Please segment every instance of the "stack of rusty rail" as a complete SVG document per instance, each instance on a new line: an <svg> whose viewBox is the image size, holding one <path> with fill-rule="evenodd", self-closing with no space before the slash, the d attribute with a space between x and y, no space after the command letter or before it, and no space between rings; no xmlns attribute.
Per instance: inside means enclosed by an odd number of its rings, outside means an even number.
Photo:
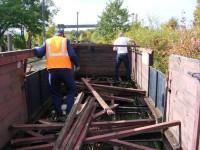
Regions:
<svg viewBox="0 0 200 150"><path fill-rule="evenodd" d="M180 122L178 121L160 123L156 123L155 119L147 104L141 99L141 104L133 107L131 107L139 111L144 111L148 112L148 117L144 119L118 120L116 118L118 112L117 111L118 108L123 106L124 103L130 103L132 106L134 100L130 97L134 95L141 97L145 97L145 91L141 90L142 89L125 88L113 86L109 80L105 81L101 81L82 78L82 82L77 82L77 85L81 91L76 99L73 107L65 122L64 123L58 122L50 122L44 119L38 120L38 122L34 124L16 124L11 126L15 130L21 130L21 136L23 132L23 138L15 136L17 138L10 140L14 150L15 149L20 150L41 149L68 150L89 149L94 148L95 143L104 143L108 144L112 146L116 146L123 147L127 149L140 149L151 150L155 148L153 148L127 141L122 139L130 136L135 137L138 135L151 133L165 129L170 127L177 126L180 128Z"/></svg>

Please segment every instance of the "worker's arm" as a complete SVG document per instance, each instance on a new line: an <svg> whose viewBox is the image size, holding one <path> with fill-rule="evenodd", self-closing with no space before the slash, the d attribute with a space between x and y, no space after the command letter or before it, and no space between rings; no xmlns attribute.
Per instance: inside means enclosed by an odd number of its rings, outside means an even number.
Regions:
<svg viewBox="0 0 200 150"><path fill-rule="evenodd" d="M43 47L38 47L34 48L34 52L35 56L39 57L37 58L41 58L45 55L46 49L46 44L45 43L41 46Z"/></svg>
<svg viewBox="0 0 200 150"><path fill-rule="evenodd" d="M78 58L72 46L71 45L69 40L67 40L68 56L69 54L70 59L76 67L76 68L80 67L78 62Z"/></svg>

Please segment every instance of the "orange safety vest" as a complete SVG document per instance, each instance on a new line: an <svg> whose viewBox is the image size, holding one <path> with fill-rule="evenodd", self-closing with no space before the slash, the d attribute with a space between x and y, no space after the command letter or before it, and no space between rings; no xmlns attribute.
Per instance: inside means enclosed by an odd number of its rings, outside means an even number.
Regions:
<svg viewBox="0 0 200 150"><path fill-rule="evenodd" d="M72 68L72 64L68 54L67 43L67 39L60 36L55 36L51 38L46 40L46 61L47 69L64 68Z"/></svg>

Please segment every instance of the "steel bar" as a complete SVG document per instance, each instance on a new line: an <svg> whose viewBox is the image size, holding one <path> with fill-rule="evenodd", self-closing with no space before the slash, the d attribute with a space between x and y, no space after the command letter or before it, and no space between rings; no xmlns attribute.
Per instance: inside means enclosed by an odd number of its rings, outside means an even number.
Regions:
<svg viewBox="0 0 200 150"><path fill-rule="evenodd" d="M114 99L116 101L120 101L125 102L132 103L135 101L133 99L129 98L121 97L115 96L111 96L104 94L100 94L102 97L109 98L104 100L107 100L112 101L109 99Z"/></svg>
<svg viewBox="0 0 200 150"><path fill-rule="evenodd" d="M84 126L82 124L82 129L77 140L75 141L77 141L73 149L75 150L79 150L80 149L84 139L85 139L89 126L91 121L93 117L91 116L94 116L90 114L94 114L94 113L96 109L96 105L92 105L94 106L89 114L89 115Z"/></svg>
<svg viewBox="0 0 200 150"><path fill-rule="evenodd" d="M129 149L140 150L157 150L152 148L151 148L144 146L143 146L136 144L124 141L116 139L111 139L113 140L106 141L106 143L115 144L113 145L121 146L125 147Z"/></svg>
<svg viewBox="0 0 200 150"><path fill-rule="evenodd" d="M94 104L95 99L93 98L91 98L83 111L83 112L79 117L79 119L77 119L76 124L74 124L68 135L67 139L66 137L61 147L60 146L60 150L64 150L73 149L73 148L78 140L79 138L79 136L82 130L87 122L89 117L91 114L94 107L95 102Z"/></svg>
<svg viewBox="0 0 200 150"><path fill-rule="evenodd" d="M110 111L113 115L114 113L112 110L106 103L102 98L93 88L87 81L86 79L82 78L81 78L84 83L87 87L92 93L93 95L102 107L104 110L110 110Z"/></svg>
<svg viewBox="0 0 200 150"><path fill-rule="evenodd" d="M69 132L72 125L76 116L77 109L79 108L82 101L84 97L84 93L81 92L77 97L71 111L68 116L64 124L64 126L61 131L58 138L57 139L55 143L55 147L54 145L53 150L58 150L62 143L65 137Z"/></svg>
<svg viewBox="0 0 200 150"><path fill-rule="evenodd" d="M106 114L106 110L103 110L99 112L95 114L94 113L93 119L95 119L105 114ZM119 106L119 104L115 104L109 107L111 108L112 109L113 109Z"/></svg>
<svg viewBox="0 0 200 150"><path fill-rule="evenodd" d="M52 141L56 139L56 136L52 135L46 135L48 136L38 137L33 137L19 138L11 140L11 144L13 145L16 144L31 143L35 142L33 143L38 142L47 142Z"/></svg>
<svg viewBox="0 0 200 150"><path fill-rule="evenodd" d="M62 128L64 124L62 123L59 123L55 124L17 124L10 126L14 129L27 130L42 129L61 129Z"/></svg>
<svg viewBox="0 0 200 150"><path fill-rule="evenodd" d="M17 148L14 150L51 150L53 147L54 143L50 143L48 144L44 144L33 146L25 147L21 148Z"/></svg>
<svg viewBox="0 0 200 150"><path fill-rule="evenodd" d="M90 136L101 135L112 132L117 132L131 129L139 127L141 127L141 125L131 125L133 126L128 126L116 127L112 127L112 126L108 128L103 129L89 130L88 136L89 135Z"/></svg>
<svg viewBox="0 0 200 150"><path fill-rule="evenodd" d="M146 93L146 91L145 90L130 88L126 88L114 86L103 85L99 84L90 84L90 86L95 87L93 88L103 90L108 92L112 91L114 93L115 91L120 92L126 92L130 94L130 93L134 94L132 93L136 94L145 95ZM76 84L82 86L83 84L79 82L76 82ZM85 81L89 84L86 80Z"/></svg>
<svg viewBox="0 0 200 150"><path fill-rule="evenodd" d="M102 135L89 137L85 139L86 144L87 143L91 143L100 142L112 139L121 138L135 135L140 134L146 132L154 131L156 130L165 129L169 127L176 126L178 125L180 128L181 122L179 121L173 121L171 122L166 122L153 125L145 126L146 127L141 127L133 129L127 130L116 132L106 134Z"/></svg>
<svg viewBox="0 0 200 150"><path fill-rule="evenodd" d="M26 130L25 132L30 135L34 137L45 137L41 134L30 130Z"/></svg>
<svg viewBox="0 0 200 150"><path fill-rule="evenodd" d="M140 119L136 120L128 120L112 121L107 121L97 122L93 122L91 123L91 127L95 126L96 127L100 127L107 126L105 127L112 126L135 126L139 125L142 126L155 124L155 120L151 119Z"/></svg>

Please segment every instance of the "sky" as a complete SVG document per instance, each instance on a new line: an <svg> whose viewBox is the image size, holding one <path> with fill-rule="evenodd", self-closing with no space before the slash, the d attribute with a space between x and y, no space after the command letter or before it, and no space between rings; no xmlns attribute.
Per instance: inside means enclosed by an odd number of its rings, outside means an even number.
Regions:
<svg viewBox="0 0 200 150"><path fill-rule="evenodd" d="M158 24L158 25L167 21L172 17L176 18L180 21L183 16L186 18L186 24L188 25L192 24L193 19L193 14L197 4L196 1L198 0L124 0L123 6L121 7L126 8L127 8L129 12L129 15L133 13L138 15L138 19L143 21L144 24L148 24L148 18L149 18L153 19L156 24ZM59 11L53 20L56 24L65 24L67 25L72 24L76 24L77 12L79 12L79 24L95 24L99 21L99 17L105 9L107 5L109 2L109 0L53 0Z"/></svg>

